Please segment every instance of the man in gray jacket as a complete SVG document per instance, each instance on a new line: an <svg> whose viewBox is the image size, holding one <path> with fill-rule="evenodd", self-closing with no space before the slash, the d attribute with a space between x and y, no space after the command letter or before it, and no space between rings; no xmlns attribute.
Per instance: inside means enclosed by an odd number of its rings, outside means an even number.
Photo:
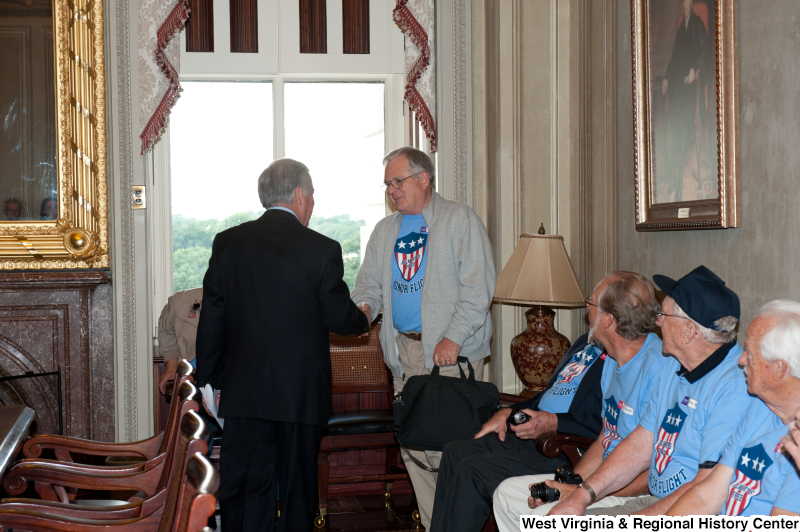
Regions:
<svg viewBox="0 0 800 532"><path fill-rule="evenodd" d="M351 297L370 318L383 310L382 346L386 363L393 373L395 391L400 392L409 377L430 373L434 365L441 367L439 374L458 377L457 356L468 357L475 370L476 378L481 379L484 358L489 355L492 330L489 309L495 288L496 277L490 243L484 225L472 209L461 203L446 200L433 191L434 169L431 159L422 151L405 146L390 153L384 158L385 170L384 184L397 212L380 221L371 235ZM419 467L403 453L403 458L416 493L423 525L429 529L435 490L436 475ZM417 459L437 468L441 453L430 451L411 451Z"/></svg>

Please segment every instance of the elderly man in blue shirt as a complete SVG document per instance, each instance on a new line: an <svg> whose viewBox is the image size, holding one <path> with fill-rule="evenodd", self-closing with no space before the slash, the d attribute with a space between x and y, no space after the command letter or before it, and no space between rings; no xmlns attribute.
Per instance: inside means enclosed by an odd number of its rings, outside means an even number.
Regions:
<svg viewBox="0 0 800 532"><path fill-rule="evenodd" d="M650 333L655 325L659 307L652 284L638 273L620 271L612 273L597 285L587 303L591 327L589 335L602 343L603 349L589 344L583 349L587 336L580 337L572 347L575 363L586 370L578 375L573 374L564 360L546 389L531 400L515 405L531 415L532 419L523 425L507 427L508 408L501 410L487 422L473 439L452 442L445 447L440 468L431 527L432 532L456 530L462 532L479 531L490 514L493 494L502 481L522 475L552 474L557 468L569 465L565 457L548 458L537 451L536 438L547 432L558 431L594 438L603 430L601 415L603 409L601 377L606 374L607 352L613 360L629 360L641 351L660 357L660 340ZM602 447L595 449L597 457L604 451Z"/></svg>
<svg viewBox="0 0 800 532"><path fill-rule="evenodd" d="M610 276L624 279L627 285L637 286L639 290L622 290L620 284L610 284L606 278L600 282L587 301L589 318L593 339L605 346L609 357L604 365L601 379L603 426L598 438L582 457L574 472L587 479L621 441L636 428L653 391L657 389L663 368L669 359L662 354L662 341L652 332L632 341L626 337L631 336L630 328L624 321L620 322L618 308L627 306L642 316L649 316L653 325L659 309L653 284L642 276L632 272L616 272ZM558 501L544 503L540 499L534 500L530 495L530 485L543 482L559 491L561 498L565 498L579 486L559 483L553 480L553 474L517 476L503 481L494 492L493 507L498 528L502 532L519 530L519 516L525 514L546 515ZM603 504L611 506L624 502L624 497L638 496L647 494L646 475L641 476L620 491L604 499Z"/></svg>
<svg viewBox="0 0 800 532"><path fill-rule="evenodd" d="M598 469L567 498L552 509L550 515L573 514L629 515L635 513L645 515L663 515L691 487L706 478L721 458L727 443L753 399L748 395L744 375L737 365L743 350L735 342L735 328L740 316L739 298L718 276L703 265L677 281L662 275L654 275L654 282L666 295L659 320L663 338L663 353L673 357L664 367L655 390L636 429L623 440ZM621 489L647 469L650 495L628 499L619 505L608 508L590 507L598 500Z"/></svg>
<svg viewBox="0 0 800 532"><path fill-rule="evenodd" d="M670 510L671 515L701 515L718 514L732 516L771 515L800 515L800 477L790 457L785 453L781 440L787 433L787 425L795 418L795 412L800 406L800 303L778 300L765 305L748 328L745 350L739 361L744 368L749 392L761 400L753 401L724 451L721 459L709 476L682 496Z"/></svg>

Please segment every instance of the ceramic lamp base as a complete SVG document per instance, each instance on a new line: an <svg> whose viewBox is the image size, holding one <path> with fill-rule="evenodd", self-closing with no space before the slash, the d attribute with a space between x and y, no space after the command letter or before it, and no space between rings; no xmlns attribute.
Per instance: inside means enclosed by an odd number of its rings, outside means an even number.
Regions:
<svg viewBox="0 0 800 532"><path fill-rule="evenodd" d="M545 387L560 361L571 345L568 339L555 330L553 322L555 314L551 307L541 306L534 306L525 313L527 320L527 328L513 339L511 343L511 358L518 376L527 389L522 395L535 393Z"/></svg>

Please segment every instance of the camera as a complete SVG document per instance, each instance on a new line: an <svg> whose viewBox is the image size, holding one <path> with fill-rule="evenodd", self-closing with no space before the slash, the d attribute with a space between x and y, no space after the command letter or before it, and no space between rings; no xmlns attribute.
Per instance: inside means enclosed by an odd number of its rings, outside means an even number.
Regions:
<svg viewBox="0 0 800 532"><path fill-rule="evenodd" d="M523 411L515 408L513 408L507 419L507 423L510 425L515 425L515 426L527 423L532 417Z"/></svg>
<svg viewBox="0 0 800 532"><path fill-rule="evenodd" d="M531 495L534 499L540 499L545 503L557 501L560 497L560 490L549 487L543 482L532 485L530 489ZM576 485L584 481L579 474L574 473L572 469L567 467L561 467L556 470L554 476L554 480L563 484L567 484Z"/></svg>

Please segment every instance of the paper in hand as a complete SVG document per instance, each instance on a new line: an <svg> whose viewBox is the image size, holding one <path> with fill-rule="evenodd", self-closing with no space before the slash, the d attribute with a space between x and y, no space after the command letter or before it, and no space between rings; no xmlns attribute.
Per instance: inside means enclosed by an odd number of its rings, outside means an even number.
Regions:
<svg viewBox="0 0 800 532"><path fill-rule="evenodd" d="M217 405L217 395L209 383L207 384L200 390L203 397L205 406L206 408L219 424L221 428L224 428L224 418L219 418L217 412L218 412Z"/></svg>

